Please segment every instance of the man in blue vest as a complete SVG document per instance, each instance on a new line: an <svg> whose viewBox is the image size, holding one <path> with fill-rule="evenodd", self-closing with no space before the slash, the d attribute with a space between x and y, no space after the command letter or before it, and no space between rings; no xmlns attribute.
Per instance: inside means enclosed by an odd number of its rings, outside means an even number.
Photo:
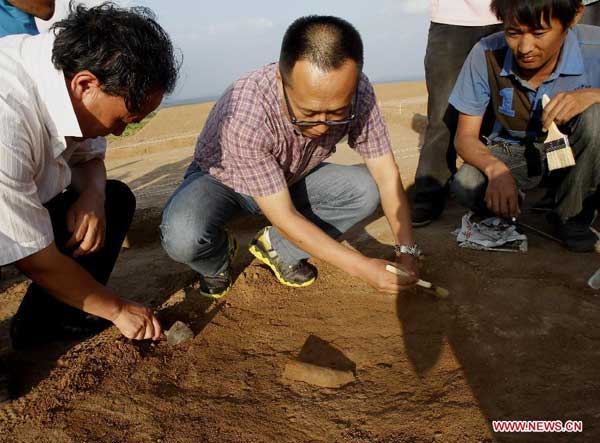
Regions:
<svg viewBox="0 0 600 443"><path fill-rule="evenodd" d="M0 0L0 37L16 34L26 34L35 35L39 33L35 20L36 17L44 20L48 20L53 16L55 8L55 0Z"/></svg>
<svg viewBox="0 0 600 443"><path fill-rule="evenodd" d="M556 234L570 251L591 253L595 248L597 237L589 228L595 217L598 200L596 193L600 180L600 120L600 28L577 24L584 11L582 0L547 0L533 3L514 0L494 0L490 7L504 23L504 31L482 39L474 48L466 61L449 101L460 113L455 145L465 163L457 173L451 187L459 202L479 213L492 213L505 217L517 217L520 212L520 194L544 182L550 185L550 208L556 225ZM567 134L576 159L576 166L549 171L544 144L548 129L553 121ZM490 106L496 118L492 132L482 141L481 126L485 112ZM545 94L551 98L550 103L542 109L542 98Z"/></svg>

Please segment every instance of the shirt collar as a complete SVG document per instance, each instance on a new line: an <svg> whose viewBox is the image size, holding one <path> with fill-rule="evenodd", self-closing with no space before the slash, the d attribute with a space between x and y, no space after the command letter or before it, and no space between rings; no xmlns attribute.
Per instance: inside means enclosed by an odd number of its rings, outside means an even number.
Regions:
<svg viewBox="0 0 600 443"><path fill-rule="evenodd" d="M583 59L577 36L574 30L570 29L567 34L561 53L559 61L555 70L547 80L553 80L562 75L584 75L585 69ZM518 78L518 74L513 69L515 62L513 52L509 49L506 54L504 60L503 68L499 74L504 77L512 75Z"/></svg>
<svg viewBox="0 0 600 443"><path fill-rule="evenodd" d="M36 87L40 102L45 107L46 115L45 124L51 135L58 138L60 142L53 146L56 155L60 155L66 147L65 137L82 137L82 133L69 95L63 71L55 68L52 62L52 51L55 38L52 32L25 39L23 43L23 64L30 75Z"/></svg>

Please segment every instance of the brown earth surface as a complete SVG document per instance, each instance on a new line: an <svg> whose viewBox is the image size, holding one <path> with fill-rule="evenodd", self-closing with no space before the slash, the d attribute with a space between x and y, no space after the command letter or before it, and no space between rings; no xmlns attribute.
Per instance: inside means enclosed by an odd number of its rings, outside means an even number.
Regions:
<svg viewBox="0 0 600 443"><path fill-rule="evenodd" d="M235 286L225 298L215 302L198 295L193 272L168 259L158 243L159 212L190 161L195 137L211 106L207 104L164 109L136 136L112 144L107 163L111 177L127 181L138 196L139 206L129 237L130 248L124 249L110 283L120 294L156 307L166 328L178 319L190 325L196 337L172 348L166 343L133 343L121 337L115 327L83 341L57 343L27 352L9 352L8 325L28 284L13 268L2 269L0 319L0 353L7 355L21 398L0 407L0 442L104 443L297 442L364 443L600 441L600 299L585 281L599 266L598 256L566 253L559 245L530 234L527 254L480 252L458 248L452 234L464 212L452 204L441 220L415 233L424 250L423 276L450 290L450 298L441 301L418 289L395 298L378 294L365 284L315 259L319 274L316 284L304 289L284 288L243 249L235 265ZM424 121L426 93L423 83L377 85L377 91L406 184L412 182ZM498 419L541 420L583 420L583 434L493 434L490 421ZM347 234L344 241L368 255L390 257L391 235L380 213ZM231 225L241 244L245 244L265 221L241 219ZM344 164L359 161L355 154L342 146L333 159ZM531 215L526 221L546 228L539 217Z"/></svg>

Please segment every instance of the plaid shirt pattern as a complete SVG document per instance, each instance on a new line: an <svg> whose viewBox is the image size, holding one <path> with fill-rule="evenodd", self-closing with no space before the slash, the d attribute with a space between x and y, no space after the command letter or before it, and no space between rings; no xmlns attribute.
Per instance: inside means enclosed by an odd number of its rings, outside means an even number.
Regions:
<svg viewBox="0 0 600 443"><path fill-rule="evenodd" d="M256 197L274 194L297 182L333 153L337 144L347 135L349 144L365 158L374 158L392 151L388 131L377 104L373 89L367 77L363 73L359 82L355 121L348 125L340 127L331 127L323 136L312 140L301 135L290 122L283 108L277 80L278 65L274 62L246 75L232 84L214 106L197 141L194 158L200 168L237 192Z"/></svg>

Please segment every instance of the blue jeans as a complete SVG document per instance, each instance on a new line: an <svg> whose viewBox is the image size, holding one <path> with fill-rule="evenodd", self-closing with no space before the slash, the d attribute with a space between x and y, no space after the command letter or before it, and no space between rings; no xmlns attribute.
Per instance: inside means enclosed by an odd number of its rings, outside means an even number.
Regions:
<svg viewBox="0 0 600 443"><path fill-rule="evenodd" d="M167 202L160 228L163 248L173 260L186 264L203 276L213 276L223 271L227 265L227 237L224 230L225 224L240 212L260 216L261 212L254 198L236 192L200 169L193 162L188 169L183 182ZM379 191L371 175L363 165L346 166L328 163L322 163L301 180L290 187L290 193L295 206L299 212L333 238L337 238L351 227L373 213L379 205ZM283 262L292 265L311 256L284 238L274 227L270 232L271 243Z"/></svg>
<svg viewBox="0 0 600 443"><path fill-rule="evenodd" d="M465 163L460 168L451 182L450 189L456 200L463 206L480 215L493 215L488 209L485 202L485 198L488 182L487 178L484 173L472 165ZM507 145L500 143L492 143L487 146L490 153L500 160L507 166L515 181L518 191L521 193L532 189L539 185L542 179L542 174L530 177L528 173L528 164L525 154L526 146L518 144ZM545 172L545 165L541 164L541 173ZM542 149L539 146L533 149Z"/></svg>
<svg viewBox="0 0 600 443"><path fill-rule="evenodd" d="M600 184L600 125L600 105L593 105L583 113L573 119L561 129L568 137L576 159L576 166L552 171L549 176L555 188L554 212L564 221L579 214L584 208L584 201L595 196ZM455 175L450 188L459 203L476 212L486 212L484 199L487 188L487 178L483 172L468 164L464 164ZM548 173L545 160L545 154L541 154L537 161L540 174L531 176L528 172L528 162L534 161L526 158L524 146L515 145L508 150L493 144L489 149L492 154L504 162L510 170L519 190L528 190L537 186ZM596 207L598 202L590 201ZM541 150L541 146L536 144L537 149Z"/></svg>

